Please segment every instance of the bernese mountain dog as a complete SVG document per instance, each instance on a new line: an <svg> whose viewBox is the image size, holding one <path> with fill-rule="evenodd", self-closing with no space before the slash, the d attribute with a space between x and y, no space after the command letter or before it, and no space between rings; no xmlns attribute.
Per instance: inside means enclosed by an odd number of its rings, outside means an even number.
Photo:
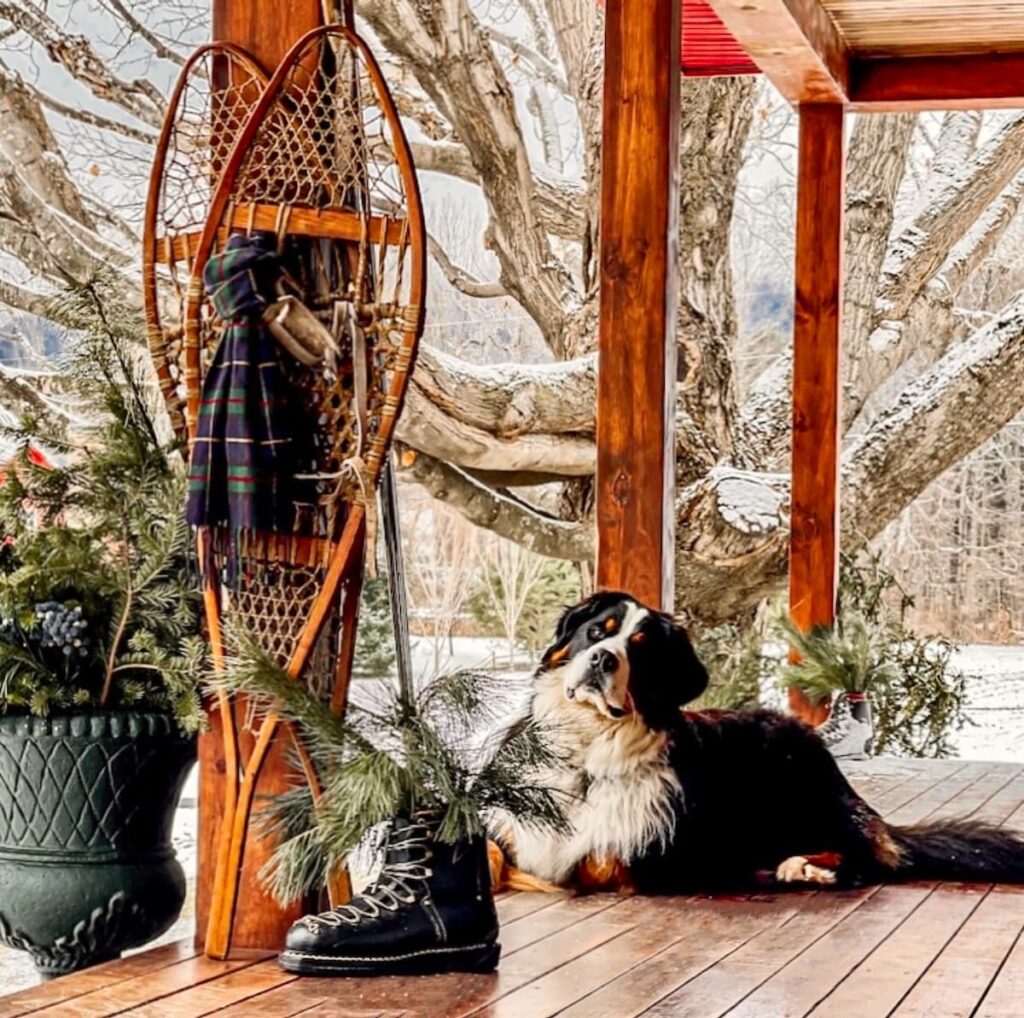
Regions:
<svg viewBox="0 0 1024 1018"><path fill-rule="evenodd" d="M890 826L853 790L818 735L800 720L768 710L687 711L684 706L703 693L709 679L682 625L620 592L600 592L565 612L534 676L529 712L552 744L555 763L531 779L559 793L568 828L557 832L499 813L492 818L492 875L497 888L603 890L645 893L729 893L771 885L853 885L897 879L935 879L1024 882L1024 839L1010 832L972 820L943 820L906 827Z"/></svg>

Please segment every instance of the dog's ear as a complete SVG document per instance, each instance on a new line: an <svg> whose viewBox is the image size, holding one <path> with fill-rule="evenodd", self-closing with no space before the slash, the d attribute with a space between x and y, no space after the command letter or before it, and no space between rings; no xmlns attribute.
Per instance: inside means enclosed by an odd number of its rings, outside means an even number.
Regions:
<svg viewBox="0 0 1024 1018"><path fill-rule="evenodd" d="M568 646L577 630L605 610L626 597L623 593L616 591L599 591L575 605L565 609L557 622L552 643L545 651L541 660L541 671L562 663L565 659Z"/></svg>
<svg viewBox="0 0 1024 1018"><path fill-rule="evenodd" d="M668 615L662 615L662 621L666 631L673 681L672 688L678 706L682 706L697 698L707 688L709 677L706 669L698 657L685 627Z"/></svg>

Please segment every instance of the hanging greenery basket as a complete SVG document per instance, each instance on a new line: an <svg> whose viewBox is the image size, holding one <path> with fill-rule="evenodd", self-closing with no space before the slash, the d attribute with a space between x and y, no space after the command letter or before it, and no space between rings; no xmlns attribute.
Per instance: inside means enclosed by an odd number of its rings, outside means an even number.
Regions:
<svg viewBox="0 0 1024 1018"><path fill-rule="evenodd" d="M185 876L171 843L172 823L184 780L195 757L195 740L181 735L169 714L125 711L106 711L41 718L25 716L0 717L0 942L30 952L41 977L50 978L119 956L123 950L144 944L166 931L177 919L185 898Z"/></svg>

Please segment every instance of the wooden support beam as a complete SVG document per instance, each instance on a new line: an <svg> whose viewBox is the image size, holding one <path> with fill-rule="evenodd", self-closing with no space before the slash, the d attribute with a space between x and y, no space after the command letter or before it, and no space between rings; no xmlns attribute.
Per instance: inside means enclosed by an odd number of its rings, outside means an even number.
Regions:
<svg viewBox="0 0 1024 1018"><path fill-rule="evenodd" d="M321 22L320 0L290 0L276 4L261 0L212 0L213 39L241 44L267 71L272 71L295 41ZM199 768L196 910L197 947L203 945L211 903L224 796L226 769L219 716L211 714L211 731L200 737ZM240 907L234 930L233 948L279 949L289 924L302 912L301 903L291 908L282 908L263 890L257 874L269 854L267 845L255 842L244 861L240 884ZM293 770L287 750L287 742L283 737L271 749L261 775L257 795L272 795L294 784ZM240 731L245 725L246 704L237 704L235 713ZM250 750L253 737L246 732L241 741L244 754Z"/></svg>
<svg viewBox="0 0 1024 1018"><path fill-rule="evenodd" d="M320 0L288 0L284 2L269 0L212 0L212 38L216 41L229 41L241 46L271 75L283 57L295 42L304 34L322 23L322 9Z"/></svg>
<svg viewBox="0 0 1024 1018"><path fill-rule="evenodd" d="M1024 52L1009 53L985 53L943 56L907 56L853 60L850 72L850 100L856 109L871 112L894 112L906 110L1012 108L1024 107Z"/></svg>
<svg viewBox="0 0 1024 1018"><path fill-rule="evenodd" d="M831 104L800 106L796 227L795 308L793 339L793 401L791 523L789 576L791 617L801 629L833 623L838 581L839 533L838 496L840 428L840 355L844 180L844 107ZM790 707L812 723L819 723L828 715L827 705L811 704L798 690L790 689Z"/></svg>
<svg viewBox="0 0 1024 1018"><path fill-rule="evenodd" d="M844 103L848 95L849 57L846 45L834 23L817 0L710 0L711 5L734 37L785 98L793 103Z"/></svg>
<svg viewBox="0 0 1024 1018"><path fill-rule="evenodd" d="M626 590L644 602L667 610L674 602L674 504L676 368L676 290L680 36L680 0L606 0L601 201L599 362L596 435L598 447L596 509L598 532L597 586Z"/></svg>

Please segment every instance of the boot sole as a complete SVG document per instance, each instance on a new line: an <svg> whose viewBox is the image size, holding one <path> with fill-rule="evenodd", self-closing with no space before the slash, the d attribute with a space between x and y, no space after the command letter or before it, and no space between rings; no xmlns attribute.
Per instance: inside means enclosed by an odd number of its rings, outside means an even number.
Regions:
<svg viewBox="0 0 1024 1018"><path fill-rule="evenodd" d="M459 971L483 973L495 971L500 957L501 947L497 942L463 947L435 948L394 955L383 955L371 957L320 955L286 950L278 956L279 965L287 971L301 975L341 976L425 975Z"/></svg>

